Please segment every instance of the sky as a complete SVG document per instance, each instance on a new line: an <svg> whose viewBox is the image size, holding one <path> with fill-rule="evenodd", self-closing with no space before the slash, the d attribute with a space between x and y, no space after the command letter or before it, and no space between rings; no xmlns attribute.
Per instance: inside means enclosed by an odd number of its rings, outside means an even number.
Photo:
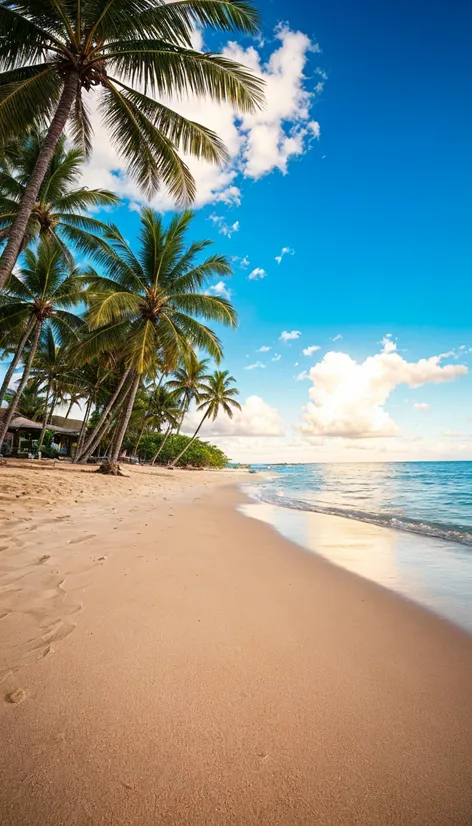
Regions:
<svg viewBox="0 0 472 826"><path fill-rule="evenodd" d="M175 102L176 108L215 129L229 147L230 161L224 170L190 161L198 187L193 237L213 239L215 251L230 256L235 274L210 286L215 294L230 295L241 319L237 331L219 330L225 349L225 365L237 379L243 411L232 420L222 417L206 425L201 435L222 447L233 460L259 462L472 459L472 349L471 208L472 174L470 136L472 129L470 49L472 10L463 2L335 0L313 4L297 0L261 0L258 4L263 24L259 39L195 33L195 47L223 51L262 75L267 82L265 110L240 118L229 108L193 101ZM143 196L128 177L95 115L96 149L84 176L86 185L114 187L127 201L112 217L129 240L135 238ZM169 215L173 205L166 193L159 193L151 203ZM189 433L199 417L192 411L185 426Z"/></svg>

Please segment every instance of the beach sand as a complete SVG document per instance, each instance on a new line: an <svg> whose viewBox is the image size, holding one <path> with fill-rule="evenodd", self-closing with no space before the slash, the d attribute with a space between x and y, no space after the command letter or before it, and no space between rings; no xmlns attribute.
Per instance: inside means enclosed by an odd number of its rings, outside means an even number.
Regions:
<svg viewBox="0 0 472 826"><path fill-rule="evenodd" d="M0 567L0 638L2 645L0 726L0 822L9 826L158 826L213 826L318 824L324 826L471 826L472 816L472 637L414 604L286 541L267 525L238 513L235 506L244 499L231 474L154 471L132 467L126 480L55 470L1 468L2 512Z"/></svg>

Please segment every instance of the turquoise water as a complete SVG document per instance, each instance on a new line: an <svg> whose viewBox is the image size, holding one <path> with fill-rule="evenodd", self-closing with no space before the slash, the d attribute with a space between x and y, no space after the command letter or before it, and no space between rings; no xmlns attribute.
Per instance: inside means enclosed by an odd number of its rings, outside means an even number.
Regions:
<svg viewBox="0 0 472 826"><path fill-rule="evenodd" d="M472 631L472 462L412 462L406 463L272 465L259 467L261 474L248 489L255 504L247 506L246 513L269 522L288 538L309 549L321 553L336 563L413 599ZM343 518L325 523L313 514L324 514ZM380 536L369 528L370 524L390 529Z"/></svg>
<svg viewBox="0 0 472 826"><path fill-rule="evenodd" d="M258 485L258 495L264 501L281 506L336 515L429 536L438 537L472 546L472 462L413 462L407 463L339 464L314 464L283 466L265 466L263 471L274 475Z"/></svg>

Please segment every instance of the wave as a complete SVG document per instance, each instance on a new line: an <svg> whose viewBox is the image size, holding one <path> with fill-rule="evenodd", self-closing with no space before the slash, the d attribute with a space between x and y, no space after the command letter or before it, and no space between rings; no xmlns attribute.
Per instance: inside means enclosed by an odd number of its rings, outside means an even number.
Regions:
<svg viewBox="0 0 472 826"><path fill-rule="evenodd" d="M472 546L472 534L469 528L460 525L425 521L390 513L377 513L332 506L326 506L314 504L273 493L263 489L252 488L251 493L257 498L269 504L291 509L312 512L355 520L393 529L454 542L458 542L462 544Z"/></svg>

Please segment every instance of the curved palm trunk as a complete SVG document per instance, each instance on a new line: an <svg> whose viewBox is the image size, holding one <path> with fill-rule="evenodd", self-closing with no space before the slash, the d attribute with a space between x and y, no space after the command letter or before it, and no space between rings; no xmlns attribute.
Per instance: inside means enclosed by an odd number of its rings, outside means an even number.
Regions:
<svg viewBox="0 0 472 826"><path fill-rule="evenodd" d="M143 435L146 426L146 422L145 421L142 427L141 427L136 445L134 447L133 452L134 450L134 455L137 455L137 451Z"/></svg>
<svg viewBox="0 0 472 826"><path fill-rule="evenodd" d="M88 421L90 414L93 401L92 395L90 396L87 402L84 418L80 432L75 456L73 460L75 464L78 460L77 458L81 453L87 427Z"/></svg>
<svg viewBox="0 0 472 826"><path fill-rule="evenodd" d="M47 425L49 417L49 399L51 388L51 382L49 382L47 387L45 405L43 424L38 443L38 452L40 451L42 446Z"/></svg>
<svg viewBox="0 0 472 826"><path fill-rule="evenodd" d="M118 461L121 451L123 442L132 412L141 377L137 373L133 380L127 403L124 409L124 414L118 428L112 454L110 456L109 463Z"/></svg>
<svg viewBox="0 0 472 826"><path fill-rule="evenodd" d="M3 426L0 431L0 451L3 444L9 426L14 416L19 401L24 388L28 380L30 372L37 350L43 321L37 320L35 327L34 334L29 355L19 384L15 396L10 405L3 423Z"/></svg>
<svg viewBox="0 0 472 826"><path fill-rule="evenodd" d="M75 461L81 461L86 460L90 456L103 435L101 432L105 424L106 420L114 405L130 372L130 368L128 368L122 376L118 385L102 413L93 432L92 433L85 442L81 450L80 455L77 450Z"/></svg>
<svg viewBox="0 0 472 826"><path fill-rule="evenodd" d="M56 393L53 393L51 404L49 407L48 404L49 396L51 388L51 382L48 386L46 401L46 407L44 420L38 444L38 452L41 450L44 439L45 433L48 426L52 421L52 418L56 404L56 400L57 398Z"/></svg>
<svg viewBox="0 0 472 826"><path fill-rule="evenodd" d="M209 415L209 411L206 411L201 421L192 437L185 447L177 457L170 463L170 467L175 467L178 462L192 444L196 438L204 422Z"/></svg>
<svg viewBox="0 0 472 826"><path fill-rule="evenodd" d="M70 414L74 401L75 400L71 399L65 416L65 420L67 420Z"/></svg>
<svg viewBox="0 0 472 826"><path fill-rule="evenodd" d="M0 408L9 386L10 381L17 366L26 344L35 324L35 318L33 317L28 324L24 333L19 343L14 356L5 375L0 391Z"/></svg>
<svg viewBox="0 0 472 826"><path fill-rule="evenodd" d="M156 461L171 434L173 428L172 425L169 425L164 438L159 448L153 458L150 465L154 465Z"/></svg>
<svg viewBox="0 0 472 826"><path fill-rule="evenodd" d="M4 286L21 250L22 245L27 226L42 183L52 158L59 139L65 127L75 98L78 90L78 83L76 74L70 74L66 79L62 93L54 116L51 122L48 132L25 191L17 214L11 228L6 246L0 258L0 290Z"/></svg>

